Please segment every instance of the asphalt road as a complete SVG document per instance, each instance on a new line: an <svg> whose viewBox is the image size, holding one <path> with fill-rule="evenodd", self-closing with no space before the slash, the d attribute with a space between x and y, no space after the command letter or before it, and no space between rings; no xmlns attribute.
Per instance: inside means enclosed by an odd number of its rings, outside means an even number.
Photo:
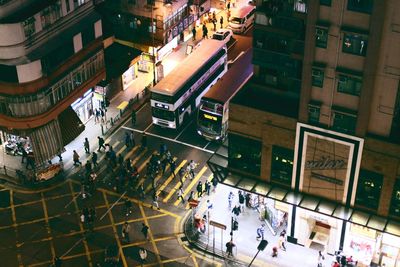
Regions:
<svg viewBox="0 0 400 267"><path fill-rule="evenodd" d="M212 176L206 162L219 145L205 140L197 134L194 120L177 132L156 127L151 124L150 105L145 105L137 114L137 124L133 126L129 120L105 141L119 154L131 159L138 168L147 193L146 198L141 201L135 191L126 193L121 200L122 192L116 192L113 183L115 174L107 170L108 163L103 152L99 152L99 166L96 170L98 177L96 192L87 200L83 200L80 194L81 188L79 179L70 179L60 185L36 193L0 189L0 250L1 266L49 266L55 256L62 257L63 266L92 266L103 261L106 247L115 244L120 251L120 266L140 266L138 251L141 246L149 252L145 266L222 266L220 262L209 257L192 252L182 241L181 225L183 216L189 212L188 204L177 200L176 193L181 183L171 175L168 167L165 175L156 176L158 196L161 210L151 209L151 182L147 180L144 174L146 165L152 154L158 150L161 144L165 143L177 162L177 171L192 159L199 164L193 181L185 179L183 186L185 200L191 190L195 191L198 181L210 180ZM251 45L251 29L243 36L234 35L237 41L229 50L229 59L233 59L242 51ZM83 206L93 207L97 213L93 231L89 231L88 226L79 220ZM129 150L124 143L125 131L134 131L137 146ZM130 243L121 239L121 227L126 220L131 224ZM123 208L123 201L128 198L133 202L133 213L126 218ZM142 131L148 133L148 147L142 150L139 146ZM140 231L142 222L150 227L149 240L146 240ZM80 173L85 168L73 167L71 175ZM66 169L72 168L72 160L64 163ZM80 159L84 162L90 157L84 156ZM85 154L82 148L79 155ZM91 147L92 151L98 147ZM94 140L90 143L96 145Z"/></svg>

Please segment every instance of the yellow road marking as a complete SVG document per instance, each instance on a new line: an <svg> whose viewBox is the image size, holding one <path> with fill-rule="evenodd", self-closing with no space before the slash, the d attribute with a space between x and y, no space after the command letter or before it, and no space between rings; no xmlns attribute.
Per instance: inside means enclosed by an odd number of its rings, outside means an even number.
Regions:
<svg viewBox="0 0 400 267"><path fill-rule="evenodd" d="M139 174L142 170L150 160L153 154L152 154L147 158L146 159L139 167L138 170ZM139 181L135 187L136 191L142 183L146 180L146 176L142 176Z"/></svg>
<svg viewBox="0 0 400 267"><path fill-rule="evenodd" d="M180 186L184 186L183 185L179 180L171 190L167 196L163 201L165 203L169 200L180 187ZM185 174L183 178L182 176L182 180L183 184L185 182L187 178L190 174Z"/></svg>
<svg viewBox="0 0 400 267"><path fill-rule="evenodd" d="M117 155L121 154L123 151L127 149L126 145L124 145L117 151Z"/></svg>
<svg viewBox="0 0 400 267"><path fill-rule="evenodd" d="M45 201L43 193L41 193L42 207L44 212L44 216L46 223L46 227L47 233L51 236L51 230L49 224L49 219L47 209L46 201ZM50 242L50 246L52 255L52 258L55 258L56 255L55 250L54 243L51 237Z"/></svg>
<svg viewBox="0 0 400 267"><path fill-rule="evenodd" d="M157 183L163 176L163 174L159 173L161 174L157 175L157 177L155 177L155 183ZM152 186L152 184L149 184L145 190L146 194L147 193L151 190ZM164 175L166 172L167 174L168 169L169 171L170 165L169 163L168 165L165 169ZM175 161L177 158L178 157L174 157L173 160ZM176 171L175 172L176 174Z"/></svg>
<svg viewBox="0 0 400 267"><path fill-rule="evenodd" d="M195 267L199 267L198 263L197 262L196 258L194 254L192 254L191 257L193 261Z"/></svg>
<svg viewBox="0 0 400 267"><path fill-rule="evenodd" d="M158 190L160 192L165 189L166 186L174 179L174 175L171 174L168 178L161 186ZM180 165L176 167L175 174L176 175L177 175L180 169L186 164L187 160L183 160L180 164Z"/></svg>
<svg viewBox="0 0 400 267"><path fill-rule="evenodd" d="M160 255L159 251L154 240L154 235L153 237L152 231L150 227L150 225L148 221L142 205L139 204L139 208L142 216L144 220L145 226L146 224L149 228L148 235L152 244L157 260L161 267L162 266L163 266Z"/></svg>
<svg viewBox="0 0 400 267"><path fill-rule="evenodd" d="M134 155L133 154L140 146L138 145L136 146L132 149L124 156L124 160L126 160L132 156L130 155Z"/></svg>
<svg viewBox="0 0 400 267"><path fill-rule="evenodd" d="M10 201L10 205L12 216L13 225L11 226L15 227L16 234L17 232L18 234L17 229L17 223L15 210L13 196L13 191L11 190L9 191ZM19 266L23 266L22 257L20 253L19 252L19 248L17 251L17 256L18 264ZM17 247L18 249L18 246Z"/></svg>
<svg viewBox="0 0 400 267"><path fill-rule="evenodd" d="M74 198L75 192L71 182L69 182L69 186L74 205L76 214L78 216L79 226L81 232L85 232L84 228L80 219L80 217L79 213L80 213L79 209L78 204L75 197ZM83 243L85 249L85 253L90 266L92 266L92 262L88 245L86 239L83 239L82 243Z"/></svg>
<svg viewBox="0 0 400 267"><path fill-rule="evenodd" d="M191 182L188 187L184 190L184 194L182 195L183 199L189 192L192 188L198 181L202 176L207 169L207 168L205 165L201 170L195 177ZM181 202L181 198L180 198L175 201L174 206L179 206L177 205Z"/></svg>
<svg viewBox="0 0 400 267"><path fill-rule="evenodd" d="M112 215L112 212L109 212L108 214L113 228L114 236L117 242L118 247L119 247L121 258L122 258L123 266L126 267L128 266L120 240L115 224L114 219ZM103 193L103 197L106 204L109 208L109 203L105 192L101 192Z"/></svg>

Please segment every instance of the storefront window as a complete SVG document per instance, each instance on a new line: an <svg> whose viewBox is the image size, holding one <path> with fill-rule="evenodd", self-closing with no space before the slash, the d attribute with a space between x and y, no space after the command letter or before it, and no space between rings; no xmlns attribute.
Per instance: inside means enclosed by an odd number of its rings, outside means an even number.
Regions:
<svg viewBox="0 0 400 267"><path fill-rule="evenodd" d="M390 207L390 213L391 215L400 217L400 176L396 181L393 190L392 197Z"/></svg>
<svg viewBox="0 0 400 267"><path fill-rule="evenodd" d="M247 172L256 175L260 175L261 159L261 142L257 140L251 139L241 136L234 134L229 134L229 167Z"/></svg>
<svg viewBox="0 0 400 267"><path fill-rule="evenodd" d="M377 210L379 203L383 179L383 177L381 174L370 171L364 170L360 170L357 188L355 204L367 208Z"/></svg>
<svg viewBox="0 0 400 267"><path fill-rule="evenodd" d="M292 178L293 162L294 154L293 150L282 147L277 146L273 146L272 150L271 169L271 181L291 187Z"/></svg>

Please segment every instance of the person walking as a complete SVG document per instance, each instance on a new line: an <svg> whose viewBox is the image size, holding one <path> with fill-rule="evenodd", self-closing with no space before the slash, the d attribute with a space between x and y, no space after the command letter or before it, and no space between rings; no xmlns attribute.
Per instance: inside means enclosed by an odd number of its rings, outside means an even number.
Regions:
<svg viewBox="0 0 400 267"><path fill-rule="evenodd" d="M279 243L279 248L285 251L286 251L285 240L286 242L286 232L284 229L280 234L278 241Z"/></svg>
<svg viewBox="0 0 400 267"><path fill-rule="evenodd" d="M226 243L226 252L228 256L229 258L229 256L233 256L233 249L236 245L234 244L232 238L230 241Z"/></svg>
<svg viewBox="0 0 400 267"><path fill-rule="evenodd" d="M235 221L238 221L238 217L240 214L240 207L236 205L235 206L232 210L233 217Z"/></svg>
<svg viewBox="0 0 400 267"><path fill-rule="evenodd" d="M189 201L187 202L189 202L194 199L194 191L191 191L189 196L187 200Z"/></svg>
<svg viewBox="0 0 400 267"><path fill-rule="evenodd" d="M145 193L144 186L143 182L142 182L139 187L138 189L139 191L139 197L142 199L146 198L145 197Z"/></svg>
<svg viewBox="0 0 400 267"><path fill-rule="evenodd" d="M204 192L207 193L208 197L210 195L211 183L207 180L205 183L205 187Z"/></svg>
<svg viewBox="0 0 400 267"><path fill-rule="evenodd" d="M97 152L96 154L93 150L92 155L92 160L91 158L93 166L93 167L97 167L98 166L97 159L98 159Z"/></svg>
<svg viewBox="0 0 400 267"><path fill-rule="evenodd" d="M197 166L197 162L196 164L192 159L189 164L189 173L191 177L191 181L195 176L195 175L194 171Z"/></svg>
<svg viewBox="0 0 400 267"><path fill-rule="evenodd" d="M204 23L202 27L202 33L203 31L202 38L205 39L203 38L208 38L208 30L206 24Z"/></svg>
<svg viewBox="0 0 400 267"><path fill-rule="evenodd" d="M94 112L95 116L95 123L96 125L99 121L100 115L100 111L96 108Z"/></svg>
<svg viewBox="0 0 400 267"><path fill-rule="evenodd" d="M130 134L130 139L132 148L134 148L136 145L134 135L134 131L131 131Z"/></svg>
<svg viewBox="0 0 400 267"><path fill-rule="evenodd" d="M181 185L183 185L183 179L185 175L185 169L182 167L181 167L178 172L178 173L180 180Z"/></svg>
<svg viewBox="0 0 400 267"><path fill-rule="evenodd" d="M128 149L131 147L131 143L132 143L130 136L131 135L127 132L125 132L125 144Z"/></svg>
<svg viewBox="0 0 400 267"><path fill-rule="evenodd" d="M76 151L77 150L73 150L73 160L74 164L73 164L74 166L78 165L82 165L82 162L78 159L80 159L80 157Z"/></svg>
<svg viewBox="0 0 400 267"><path fill-rule="evenodd" d="M264 240L264 234L265 228L265 224L262 224L261 226L257 228L257 232L256 230L257 235L256 239L259 240L261 237L261 240Z"/></svg>
<svg viewBox="0 0 400 267"><path fill-rule="evenodd" d="M231 4L230 1L228 1L227 5L227 9L229 12Z"/></svg>
<svg viewBox="0 0 400 267"><path fill-rule="evenodd" d="M218 184L218 180L215 176L212 178L212 182L211 180L213 187L213 192L217 191L216 190L216 188Z"/></svg>
<svg viewBox="0 0 400 267"><path fill-rule="evenodd" d="M231 190L228 196L228 205L229 211L232 207L232 202L234 198L234 195L232 191Z"/></svg>
<svg viewBox="0 0 400 267"><path fill-rule="evenodd" d="M222 29L223 28L223 24L224 20L222 15L220 18L220 22L219 20L221 28Z"/></svg>
<svg viewBox="0 0 400 267"><path fill-rule="evenodd" d="M321 251L319 251L318 254L318 260L317 267L323 267L323 263L325 259L325 258Z"/></svg>
<svg viewBox="0 0 400 267"><path fill-rule="evenodd" d="M85 152L86 154L90 154L90 146L88 138L85 138L84 142L84 146Z"/></svg>
<svg viewBox="0 0 400 267"><path fill-rule="evenodd" d="M239 190L239 195L238 193L239 200L239 204L241 212L244 212L244 206L245 198L241 190Z"/></svg>
<svg viewBox="0 0 400 267"><path fill-rule="evenodd" d="M131 115L131 121L133 126L135 126L136 122L136 111L137 110L133 109Z"/></svg>
<svg viewBox="0 0 400 267"><path fill-rule="evenodd" d="M213 30L216 31L217 20L214 18L212 20L213 26Z"/></svg>
<svg viewBox="0 0 400 267"><path fill-rule="evenodd" d="M197 196L198 198L202 197L203 191L203 186L201 181L199 181L196 188L197 192Z"/></svg>
<svg viewBox="0 0 400 267"><path fill-rule="evenodd" d="M170 163L170 175L173 175L174 178L176 178L176 173L175 175L176 169L176 164L175 160L172 160Z"/></svg>
<svg viewBox="0 0 400 267"><path fill-rule="evenodd" d="M98 144L99 146L98 151L102 150L100 149L103 148L105 152L106 149L105 144L105 143L104 139L102 137L98 136Z"/></svg>
<svg viewBox="0 0 400 267"><path fill-rule="evenodd" d="M105 113L103 108L100 108L101 123L104 123L105 121Z"/></svg>
<svg viewBox="0 0 400 267"><path fill-rule="evenodd" d="M196 39L196 32L197 34L196 30L196 26L193 26L192 33L193 37L192 35L192 40L195 41Z"/></svg>
<svg viewBox="0 0 400 267"><path fill-rule="evenodd" d="M154 191L152 197L152 198L153 201L151 206L152 210L154 205L158 210L160 210L158 202L158 196L156 191Z"/></svg>
<svg viewBox="0 0 400 267"><path fill-rule="evenodd" d="M146 240L149 240L148 235L149 227L144 223L142 223L142 227L141 231L144 236Z"/></svg>
<svg viewBox="0 0 400 267"><path fill-rule="evenodd" d="M125 216L128 217L131 213L132 215L132 202L128 199L127 198L124 202L125 210Z"/></svg>
<svg viewBox="0 0 400 267"><path fill-rule="evenodd" d="M128 222L125 222L123 226L122 227L122 234L121 234L123 239L127 241L129 244L130 242L130 237L129 235L131 226L130 226Z"/></svg>
<svg viewBox="0 0 400 267"><path fill-rule="evenodd" d="M143 149L147 147L147 135L144 133L142 134L141 145Z"/></svg>
<svg viewBox="0 0 400 267"><path fill-rule="evenodd" d="M146 261L147 257L147 252L144 248L140 248L139 250L139 254L141 265L142 267Z"/></svg>
<svg viewBox="0 0 400 267"><path fill-rule="evenodd" d="M178 200L181 199L182 203L185 203L185 201L183 197L184 192L183 191L182 187L181 185L177 193L178 197Z"/></svg>

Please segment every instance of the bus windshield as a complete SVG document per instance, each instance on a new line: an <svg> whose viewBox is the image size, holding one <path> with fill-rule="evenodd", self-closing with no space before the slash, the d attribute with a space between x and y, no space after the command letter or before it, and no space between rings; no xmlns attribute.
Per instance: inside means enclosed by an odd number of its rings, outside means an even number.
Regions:
<svg viewBox="0 0 400 267"><path fill-rule="evenodd" d="M162 119L169 121L174 121L175 119L174 112L165 110L164 109L154 108L153 106L152 111L152 116L157 118Z"/></svg>
<svg viewBox="0 0 400 267"><path fill-rule="evenodd" d="M222 126L222 116L215 115L210 113L199 110L198 120L198 124L202 130L209 133L216 134L220 134Z"/></svg>
<svg viewBox="0 0 400 267"><path fill-rule="evenodd" d="M243 24L243 18L236 17L232 17L234 18L231 18L230 22L234 23L235 24Z"/></svg>
<svg viewBox="0 0 400 267"><path fill-rule="evenodd" d="M173 104L173 102L174 104L173 97L166 95L161 94L153 92L151 94L151 99L162 102L167 103Z"/></svg>

